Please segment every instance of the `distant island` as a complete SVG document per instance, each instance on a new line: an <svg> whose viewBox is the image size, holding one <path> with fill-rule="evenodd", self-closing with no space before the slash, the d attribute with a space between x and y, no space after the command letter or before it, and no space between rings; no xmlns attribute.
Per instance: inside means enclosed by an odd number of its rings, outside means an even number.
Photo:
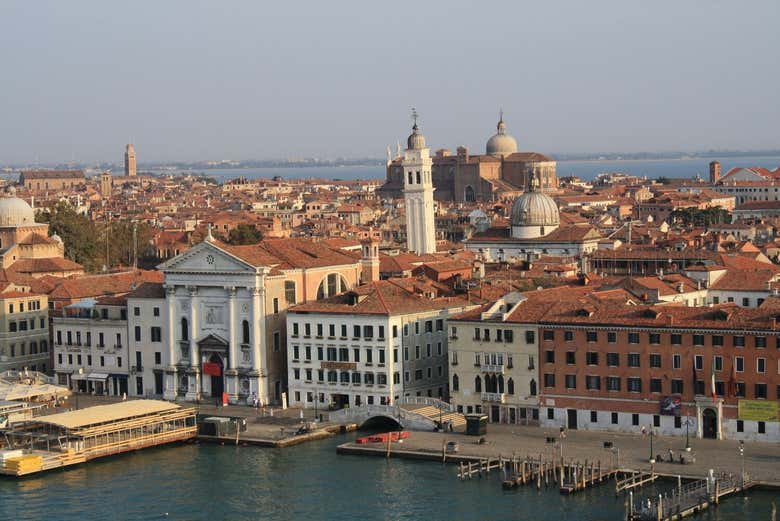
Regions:
<svg viewBox="0 0 780 521"><path fill-rule="evenodd" d="M148 171L176 171L189 170L198 171L222 169L290 168L325 167L333 168L344 167L380 167L385 165L386 158L369 157L355 158L336 158L330 159L301 157L301 158L254 160L233 160L229 159L194 161L156 162L139 162L139 168ZM559 161L617 161L715 159L747 157L771 157L780 156L780 149L760 149L756 150L717 150L695 151L633 152L620 153L616 152L586 153L550 153L550 156ZM17 172L21 170L46 168L63 169L79 168L89 170L103 170L122 171L123 165L111 162L86 163L80 162L27 165L17 164L0 166L0 172L7 173Z"/></svg>

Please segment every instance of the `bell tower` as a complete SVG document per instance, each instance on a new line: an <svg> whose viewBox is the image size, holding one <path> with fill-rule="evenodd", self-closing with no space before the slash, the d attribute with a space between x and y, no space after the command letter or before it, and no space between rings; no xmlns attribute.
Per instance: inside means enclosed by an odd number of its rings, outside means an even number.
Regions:
<svg viewBox="0 0 780 521"><path fill-rule="evenodd" d="M412 109L413 124L412 131L407 140L407 148L404 153L402 164L404 175L404 193L406 221L407 249L419 255L432 253L436 251L434 216L434 207L432 175L432 162L429 148L426 147L425 139L420 131L417 123L418 115L416 111Z"/></svg>

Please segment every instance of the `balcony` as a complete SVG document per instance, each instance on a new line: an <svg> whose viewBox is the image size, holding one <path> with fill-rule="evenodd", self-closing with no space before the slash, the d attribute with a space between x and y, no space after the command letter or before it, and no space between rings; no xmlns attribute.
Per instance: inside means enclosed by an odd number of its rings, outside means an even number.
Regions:
<svg viewBox="0 0 780 521"><path fill-rule="evenodd" d="M483 402L502 403L500 404L506 403L506 393L494 393L484 392L480 394Z"/></svg>
<svg viewBox="0 0 780 521"><path fill-rule="evenodd" d="M504 374L505 368L504 364L481 364L480 368L481 372L484 372L500 374Z"/></svg>

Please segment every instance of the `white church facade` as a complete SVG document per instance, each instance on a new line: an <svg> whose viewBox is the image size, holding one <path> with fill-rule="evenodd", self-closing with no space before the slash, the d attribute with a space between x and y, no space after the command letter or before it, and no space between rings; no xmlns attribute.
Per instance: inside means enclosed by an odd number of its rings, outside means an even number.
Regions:
<svg viewBox="0 0 780 521"><path fill-rule="evenodd" d="M163 315L165 333L163 355L163 398L192 400L219 399L226 393L230 403L249 403L255 396L261 403L280 403L287 386L285 317L288 306L333 295L352 288L359 282L363 265L360 258L322 243L299 240L268 240L252 246L228 246L209 237L205 241L162 264L160 268L165 274ZM144 359L154 358L155 353L146 353Z"/></svg>

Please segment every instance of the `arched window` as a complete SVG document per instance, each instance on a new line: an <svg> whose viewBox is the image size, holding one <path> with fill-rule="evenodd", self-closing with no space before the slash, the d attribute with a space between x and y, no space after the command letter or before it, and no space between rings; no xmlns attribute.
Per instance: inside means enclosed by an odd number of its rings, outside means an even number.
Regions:
<svg viewBox="0 0 780 521"><path fill-rule="evenodd" d="M249 344L250 340L250 334L249 323L247 320L243 320L242 325L242 343L245 344Z"/></svg>
<svg viewBox="0 0 780 521"><path fill-rule="evenodd" d="M507 393L510 395L514 395L514 383L513 378L510 377L507 382Z"/></svg>
<svg viewBox="0 0 780 521"><path fill-rule="evenodd" d="M475 382L474 384L475 388L475 392L481 392L482 388L482 382L480 376L477 375L475 378Z"/></svg>
<svg viewBox="0 0 780 521"><path fill-rule="evenodd" d="M504 391L504 380L503 375L499 375L498 378L498 387L497 392L499 393L503 393Z"/></svg>
<svg viewBox="0 0 780 521"><path fill-rule="evenodd" d="M466 186L464 196L465 201L468 202L474 202L476 199L474 188L471 186Z"/></svg>
<svg viewBox="0 0 780 521"><path fill-rule="evenodd" d="M184 341L188 341L189 339L189 334L188 321L186 317L182 317L181 322L181 340Z"/></svg>
<svg viewBox="0 0 780 521"><path fill-rule="evenodd" d="M533 378L530 382L530 395L532 396L536 396L537 392L537 385L535 380Z"/></svg>
<svg viewBox="0 0 780 521"><path fill-rule="evenodd" d="M317 300L334 296L349 289L346 279L336 272L329 274L323 279L318 288L317 295Z"/></svg>
<svg viewBox="0 0 780 521"><path fill-rule="evenodd" d="M452 390L455 391L459 391L459 379L457 375L458 374L453 374L452 385Z"/></svg>
<svg viewBox="0 0 780 521"><path fill-rule="evenodd" d="M48 351L48 346L46 340L41 340L40 343L40 350L43 354L44 353Z"/></svg>

